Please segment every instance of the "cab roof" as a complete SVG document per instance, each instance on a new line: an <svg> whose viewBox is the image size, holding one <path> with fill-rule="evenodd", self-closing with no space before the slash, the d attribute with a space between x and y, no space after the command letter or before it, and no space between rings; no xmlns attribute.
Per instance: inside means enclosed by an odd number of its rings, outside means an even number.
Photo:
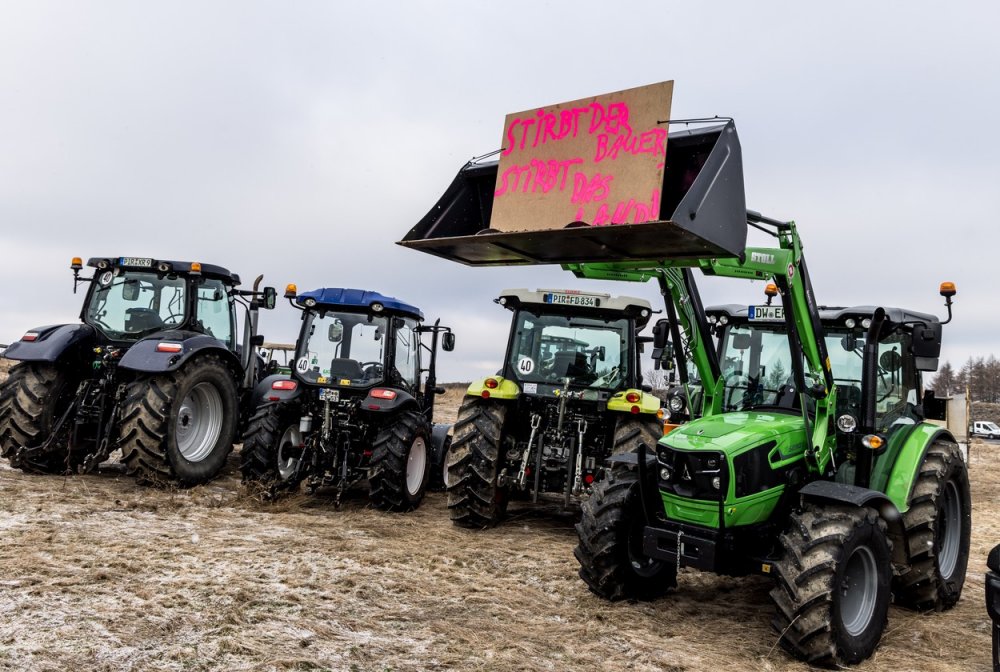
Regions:
<svg viewBox="0 0 1000 672"><path fill-rule="evenodd" d="M511 309L524 304L537 305L553 310L564 310L579 311L583 314L589 313L612 312L624 313L636 319L639 329L643 328L652 314L651 304L645 299L625 296L615 297L605 293L592 292L570 289L545 289L531 290L520 288L503 290L496 301ZM583 299L592 299L596 305L589 305L555 301L552 296L567 297L579 297Z"/></svg>
<svg viewBox="0 0 1000 672"><path fill-rule="evenodd" d="M828 306L819 306L820 319L825 323L838 323L849 318L860 318L871 317L877 306L867 305L846 307ZM919 321L930 323L938 323L940 319L933 315L896 307L883 307L889 320L896 323ZM709 315L726 315L731 319L748 318L748 305L740 304L726 304L707 307L704 312ZM780 302L776 301L773 305L780 306Z"/></svg>
<svg viewBox="0 0 1000 672"><path fill-rule="evenodd" d="M94 257L87 260L87 266L97 269L104 268L125 268L135 270L144 270L157 271L160 264L167 264L172 272L187 274L191 273L191 264L197 262L130 257ZM201 276L214 277L235 285L240 285L240 279L238 275L221 266L201 262ZM131 262L141 261L150 263L132 263ZM105 266L100 266L103 261Z"/></svg>
<svg viewBox="0 0 1000 672"><path fill-rule="evenodd" d="M381 304L384 310L392 312L411 316L422 321L424 317L423 313L417 308L398 299L372 291L348 288L321 288L298 294L294 300L301 306L305 306L306 299L313 299L319 305L338 308L370 310L374 304Z"/></svg>

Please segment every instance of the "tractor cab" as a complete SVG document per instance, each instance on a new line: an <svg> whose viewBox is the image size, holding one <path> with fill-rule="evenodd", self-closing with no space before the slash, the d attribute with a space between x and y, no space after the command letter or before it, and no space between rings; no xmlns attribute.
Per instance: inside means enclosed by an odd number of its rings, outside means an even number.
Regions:
<svg viewBox="0 0 1000 672"><path fill-rule="evenodd" d="M104 340L122 345L137 341L153 333L169 330L188 330L206 334L222 342L231 350L236 350L236 314L232 291L240 282L239 276L222 267L194 262L164 261L149 258L120 257L116 258L91 258L86 265L96 270L92 278L81 280L79 260L74 260L73 268L76 282L90 282L81 313L81 320L96 330Z"/></svg>

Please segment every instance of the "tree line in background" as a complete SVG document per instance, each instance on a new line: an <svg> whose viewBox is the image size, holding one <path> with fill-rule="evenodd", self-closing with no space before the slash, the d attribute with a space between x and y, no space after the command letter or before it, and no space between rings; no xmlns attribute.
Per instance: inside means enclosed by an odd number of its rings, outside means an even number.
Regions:
<svg viewBox="0 0 1000 672"><path fill-rule="evenodd" d="M1000 360L992 355L986 357L970 358L960 370L955 370L948 361L943 364L929 386L938 397L964 393L968 389L971 400L975 402L1000 403Z"/></svg>

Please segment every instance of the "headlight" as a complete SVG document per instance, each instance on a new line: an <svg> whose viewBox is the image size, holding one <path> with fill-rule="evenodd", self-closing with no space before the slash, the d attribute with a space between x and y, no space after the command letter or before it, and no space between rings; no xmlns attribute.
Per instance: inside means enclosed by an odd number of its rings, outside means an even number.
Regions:
<svg viewBox="0 0 1000 672"><path fill-rule="evenodd" d="M711 482L714 489L719 490L721 487L721 478L718 476L714 476L716 477L713 477Z"/></svg>
<svg viewBox="0 0 1000 672"><path fill-rule="evenodd" d="M310 308L314 307L317 303L315 299L313 298L308 298L303 302L305 306Z"/></svg>
<svg viewBox="0 0 1000 672"><path fill-rule="evenodd" d="M844 433L851 433L855 431L857 427L857 420L851 414L843 414L837 418L837 426L840 431Z"/></svg>
<svg viewBox="0 0 1000 672"><path fill-rule="evenodd" d="M673 413L681 412L684 408L684 398L678 395L670 398L668 402L668 406Z"/></svg>

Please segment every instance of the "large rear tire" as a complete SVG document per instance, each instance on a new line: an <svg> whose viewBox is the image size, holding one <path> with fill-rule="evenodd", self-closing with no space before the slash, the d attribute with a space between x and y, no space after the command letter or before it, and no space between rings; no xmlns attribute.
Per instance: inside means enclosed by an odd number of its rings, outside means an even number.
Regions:
<svg viewBox="0 0 1000 672"><path fill-rule="evenodd" d="M777 585L770 593L777 609L772 624L779 634L779 641L786 650L810 663L830 666L855 664L871 656L878 644L885 628L891 594L891 544L887 538L885 523L873 509L838 505L810 506L803 511L792 515L789 529L780 536L784 556L774 566Z"/></svg>
<svg viewBox="0 0 1000 672"><path fill-rule="evenodd" d="M369 472L370 500L378 508L390 511L408 511L418 507L425 494L430 476L431 433L429 424L423 415L414 411L404 411L379 431L373 446Z"/></svg>
<svg viewBox="0 0 1000 672"><path fill-rule="evenodd" d="M654 452L658 442L663 433L663 422L654 417L622 415L617 419L613 442L613 454L638 452L639 443L645 443L649 452Z"/></svg>
<svg viewBox="0 0 1000 672"><path fill-rule="evenodd" d="M130 384L126 393L121 428L123 458L128 473L144 481L155 483L176 483L187 486L208 482L221 471L233 447L239 413L237 388L231 370L215 355L205 355L187 363L177 371L144 377Z"/></svg>
<svg viewBox="0 0 1000 672"><path fill-rule="evenodd" d="M573 552L580 565L579 575L593 593L605 599L614 601L625 599L654 599L661 596L676 585L676 566L646 556L643 552L643 530L645 521L639 489L638 472L619 465L611 471L608 478L596 484L590 497L583 502L580 522L576 525L579 541Z"/></svg>
<svg viewBox="0 0 1000 672"><path fill-rule="evenodd" d="M921 464L911 497L909 510L902 516L911 563L907 571L896 578L894 589L896 603L918 611L945 610L954 606L960 598L967 570L971 530L971 501L967 467L957 444L950 441L936 441L929 446Z"/></svg>
<svg viewBox="0 0 1000 672"><path fill-rule="evenodd" d="M497 486L499 463L502 456L502 439L507 406L475 397L466 397L459 411L449 456L447 494L451 520L457 525L469 528L485 528L496 524L505 516L508 500L508 489Z"/></svg>
<svg viewBox="0 0 1000 672"><path fill-rule="evenodd" d="M0 388L0 456L9 459L13 465L25 471L41 473L64 473L76 470L83 456L71 454L68 444L68 436L72 421L68 419L46 452L16 459L18 449L37 447L49 439L54 425L72 402L76 389L76 381L63 369L53 364L41 363L22 363L10 370L8 378Z"/></svg>
<svg viewBox="0 0 1000 672"><path fill-rule="evenodd" d="M299 429L301 413L297 405L288 403L268 403L259 407L249 421L240 454L240 467L244 483L256 482L266 484L279 483L287 487L295 487L304 474L297 470L303 447L303 436Z"/></svg>

